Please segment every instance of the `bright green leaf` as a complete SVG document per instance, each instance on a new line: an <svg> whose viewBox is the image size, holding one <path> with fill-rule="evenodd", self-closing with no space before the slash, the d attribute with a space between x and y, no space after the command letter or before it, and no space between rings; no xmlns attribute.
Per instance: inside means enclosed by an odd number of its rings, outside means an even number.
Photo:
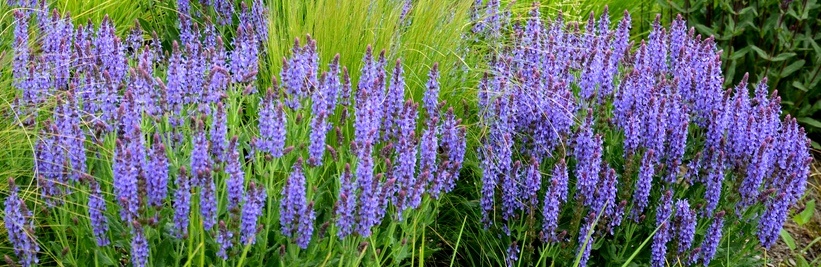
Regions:
<svg viewBox="0 0 821 267"><path fill-rule="evenodd" d="M749 47L757 53L759 57L769 60L769 58L770 58L768 54L760 48L754 45L750 45Z"/></svg>
<svg viewBox="0 0 821 267"><path fill-rule="evenodd" d="M810 126L816 128L821 129L821 122L819 122L819 121L809 117L800 117L796 120L800 123L806 126Z"/></svg>
<svg viewBox="0 0 821 267"><path fill-rule="evenodd" d="M751 49L749 46L735 51L730 57L730 60L736 60L742 57L748 53Z"/></svg>
<svg viewBox="0 0 821 267"><path fill-rule="evenodd" d="M99 250L95 250L95 255L99 261L101 265L107 266L111 266L115 265L114 261L109 257L108 257L106 253L103 253Z"/></svg>
<svg viewBox="0 0 821 267"><path fill-rule="evenodd" d="M702 24L699 24L695 26L695 27L698 31L702 33L706 36L714 36L716 35L713 29L710 28Z"/></svg>
<svg viewBox="0 0 821 267"><path fill-rule="evenodd" d="M793 219L799 226L801 226L809 222L811 219L814 213L815 207L815 201L814 199L806 203L806 206L804 210L800 213L796 215Z"/></svg>
<svg viewBox="0 0 821 267"><path fill-rule="evenodd" d="M780 235L782 239L785 243L789 247L791 251L796 249L796 247L795 242L793 238L786 230L782 228L780 232Z"/></svg>
<svg viewBox="0 0 821 267"><path fill-rule="evenodd" d="M796 56L796 53L792 52L784 52L786 53L782 53L777 56L772 58L771 60L774 61L783 61L793 57Z"/></svg>
<svg viewBox="0 0 821 267"><path fill-rule="evenodd" d="M802 91L806 92L809 90L799 81L794 81L791 85L797 89L802 90Z"/></svg>
<svg viewBox="0 0 821 267"><path fill-rule="evenodd" d="M819 144L819 143L815 141L811 141L811 145L814 149L819 150L821 150L821 144Z"/></svg>
<svg viewBox="0 0 821 267"><path fill-rule="evenodd" d="M792 63L786 67L784 69L781 74L781 77L784 77L788 76L803 67L806 62L806 61L802 59L803 60L799 60Z"/></svg>

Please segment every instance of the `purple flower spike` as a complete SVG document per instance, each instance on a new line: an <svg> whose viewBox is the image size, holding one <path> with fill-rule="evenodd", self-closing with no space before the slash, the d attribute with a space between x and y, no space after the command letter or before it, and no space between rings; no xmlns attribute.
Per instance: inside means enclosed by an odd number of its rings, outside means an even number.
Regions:
<svg viewBox="0 0 821 267"><path fill-rule="evenodd" d="M137 186L137 171L134 167L132 153L128 150L127 146L118 138L115 151L113 167L114 180L113 182L114 192L120 206L120 217L125 222L131 221L136 215L138 203Z"/></svg>
<svg viewBox="0 0 821 267"><path fill-rule="evenodd" d="M455 183L458 178L464 159L466 148L466 129L460 125L462 119L456 119L452 108L449 108L446 114L443 122L441 126L440 149L445 157L443 164L438 168L439 172L436 176L441 176L444 181L444 193L450 192L455 187Z"/></svg>
<svg viewBox="0 0 821 267"><path fill-rule="evenodd" d="M507 250L508 257L505 259L506 263L506 266L511 267L515 266L515 263L518 261L519 257L520 250L518 246L516 241L514 241L509 247Z"/></svg>
<svg viewBox="0 0 821 267"><path fill-rule="evenodd" d="M322 111L313 117L311 123L311 131L309 136L310 140L309 149L309 153L310 157L308 163L312 166L320 166L322 165L326 144L326 138L327 132L332 128L328 120L328 114L324 111Z"/></svg>
<svg viewBox="0 0 821 267"><path fill-rule="evenodd" d="M212 125L210 134L211 154L214 159L216 159L216 163L226 162L227 156L226 148L227 150L227 118L224 105L220 102L217 102L217 107L213 115L212 121Z"/></svg>
<svg viewBox="0 0 821 267"><path fill-rule="evenodd" d="M408 100L405 104L396 122L398 143L396 147L397 152L396 161L398 163L394 165L393 176L397 180L398 190L394 203L397 209L397 218L401 221L403 218L402 213L409 207L416 183L416 168L418 148L414 133L416 126L418 104Z"/></svg>
<svg viewBox="0 0 821 267"><path fill-rule="evenodd" d="M19 196L19 191L15 184L13 179L9 179L8 185L10 193L4 202L5 210L4 224L7 231L9 240L14 249L14 251L18 258L18 263L25 267L34 266L40 263L37 255L40 250L39 246L36 240L34 220L32 212L27 208L25 203Z"/></svg>
<svg viewBox="0 0 821 267"><path fill-rule="evenodd" d="M372 227L378 224L377 217L378 202L376 188L377 183L374 177L374 161L371 155L373 150L371 143L366 142L360 150L355 176L359 190L359 202L360 204L358 212L357 232L364 237L370 236Z"/></svg>
<svg viewBox="0 0 821 267"><path fill-rule="evenodd" d="M356 189L349 164L346 164L344 172L340 177L340 189L336 206L336 212L337 220L336 222L338 230L337 235L340 239L344 239L347 236L353 233L355 221L356 203L357 205L356 196Z"/></svg>
<svg viewBox="0 0 821 267"><path fill-rule="evenodd" d="M313 234L314 230L314 222L316 218L315 212L313 208L313 202L305 206L299 215L299 219L298 224L295 230L297 231L296 236L296 242L299 247L303 249L307 249Z"/></svg>
<svg viewBox="0 0 821 267"><path fill-rule="evenodd" d="M429 193L436 199L441 193L444 181L443 181L441 176L435 176L436 171L436 163L438 148L438 140L436 132L436 119L433 119L428 126L428 128L422 134L419 146L420 156L419 161L420 175L416 178L424 181L418 181L424 184L430 184ZM415 197L421 197L422 192L418 192ZM421 173L425 173L429 175L421 175Z"/></svg>
<svg viewBox="0 0 821 267"><path fill-rule="evenodd" d="M676 201L676 212L675 221L677 226L676 231L676 238L678 241L678 253L682 254L691 248L695 234L697 223L696 213L695 210L691 209L689 204L686 199Z"/></svg>
<svg viewBox="0 0 821 267"><path fill-rule="evenodd" d="M584 220L582 227L579 232L578 241L578 247L577 253L581 255L579 257L580 261L578 266L586 266L590 256L590 253L594 244L596 215L595 213L590 213Z"/></svg>
<svg viewBox="0 0 821 267"><path fill-rule="evenodd" d="M224 260L228 259L228 252L233 245L233 232L228 229L224 221L220 221L217 236L216 241L219 245L219 249L216 255Z"/></svg>
<svg viewBox="0 0 821 267"><path fill-rule="evenodd" d="M202 218L203 222L203 226L206 231L213 229L217 222L217 209L216 190L216 186L213 177L210 172L205 177L201 177L203 184L200 193L200 211Z"/></svg>
<svg viewBox="0 0 821 267"><path fill-rule="evenodd" d="M670 241L673 230L670 223L673 210L672 195L672 191L667 190L660 201L661 203L657 209L656 214L656 226L658 228L653 238L652 251L652 261L651 259L652 266L666 266L667 243Z"/></svg>
<svg viewBox="0 0 821 267"><path fill-rule="evenodd" d="M243 246L255 243L259 218L262 214L266 202L267 196L264 186L251 182L245 197L243 208L242 206L240 233L241 237L240 239Z"/></svg>
<svg viewBox="0 0 821 267"><path fill-rule="evenodd" d="M259 150L266 152L277 158L281 157L284 151L286 132L286 115L282 104L279 100L275 100L275 90L269 89L261 102L259 112L259 125L260 137L257 141L256 145ZM276 88L276 84L273 86Z"/></svg>
<svg viewBox="0 0 821 267"><path fill-rule="evenodd" d="M195 131L193 139L193 148L191 153L190 162L191 173L192 177L191 184L193 187L205 185L205 177L209 177L211 174L212 164L211 159L209 156L209 145L204 128L202 120L196 120Z"/></svg>
<svg viewBox="0 0 821 267"><path fill-rule="evenodd" d="M439 70L438 63L434 63L428 76L428 81L426 86L427 90L425 92L423 99L424 106L427 113L428 118L438 118L439 114L438 101L440 87L438 79L439 79Z"/></svg>
<svg viewBox="0 0 821 267"><path fill-rule="evenodd" d="M652 183L655 172L654 151L652 150L646 151L642 160L638 178L636 182L635 191L633 194L633 202L632 216L635 221L638 222L640 216L643 214L644 210L648 205L650 193L652 187Z"/></svg>
<svg viewBox="0 0 821 267"><path fill-rule="evenodd" d="M237 145L237 138L235 135L230 142L229 149L228 160L226 164L225 171L229 176L228 180L226 181L228 205L227 206L228 210L234 213L239 209L244 193L244 174L240 160L240 156Z"/></svg>
<svg viewBox="0 0 821 267"><path fill-rule="evenodd" d="M598 183L602 158L602 137L599 135L594 135L593 128L593 120L592 111L589 111L589 116L579 130L574 140L573 153L577 161L576 173L576 177L578 177L576 198L584 198L583 202L586 206L590 206L594 202L595 188Z"/></svg>
<svg viewBox="0 0 821 267"><path fill-rule="evenodd" d="M237 33L234 39L234 49L231 55L231 72L233 75L233 82L250 82L255 80L258 71L259 63L259 49L258 40L251 24L240 24L237 28Z"/></svg>
<svg viewBox="0 0 821 267"><path fill-rule="evenodd" d="M709 265L714 256L722 238L722 230L724 222L724 212L722 211L715 214L712 224L710 225L705 234L705 238L701 245L700 253L698 256L702 262L705 267Z"/></svg>
<svg viewBox="0 0 821 267"><path fill-rule="evenodd" d="M522 195L521 197L523 201L527 206L531 207L535 207L538 202L538 198L537 194L541 187L541 177L539 161L534 157L532 156L529 163L524 172L524 177L521 191Z"/></svg>
<svg viewBox="0 0 821 267"><path fill-rule="evenodd" d="M181 167L175 183L176 183L176 190L174 194L174 234L177 239L186 239L188 235L188 230L191 205L191 186L189 181L188 174L185 169L185 167Z"/></svg>
<svg viewBox="0 0 821 267"><path fill-rule="evenodd" d="M295 223L299 215L300 207L305 204L305 179L302 170L302 159L300 158L294 164L290 175L286 182L281 194L282 198L280 204L280 222L282 234L289 237L293 237L295 229Z"/></svg>
<svg viewBox="0 0 821 267"><path fill-rule="evenodd" d="M147 266L148 262L149 254L149 245L142 227L136 220L133 223L132 235L131 248L131 260L134 267L142 267Z"/></svg>
<svg viewBox="0 0 821 267"><path fill-rule="evenodd" d="M106 209L106 203L99 185L93 176L87 176L87 180L89 184L89 189L90 193L88 203L89 218L92 226L93 234L99 247L110 245L110 240L107 235L108 230L109 228L107 218L105 215Z"/></svg>
<svg viewBox="0 0 821 267"><path fill-rule="evenodd" d="M782 192L774 196L766 196L765 209L759 220L757 235L761 244L765 249L769 249L779 238L779 234L788 215L790 203L787 194Z"/></svg>
<svg viewBox="0 0 821 267"><path fill-rule="evenodd" d="M404 71L401 64L401 60L397 59L393 73L393 76L388 88L388 93L385 100L385 116L383 128L386 133L383 137L384 140L388 140L391 138L397 138L398 124L399 117L403 109L403 100L405 93Z"/></svg>
<svg viewBox="0 0 821 267"><path fill-rule="evenodd" d="M300 157L293 165L291 174L283 188L282 197L280 204L280 225L282 232L286 237L295 238L297 243L301 248L306 249L309 242L313 231L313 223L315 216L313 209L313 204L306 203L306 181L303 172L303 161Z"/></svg>
<svg viewBox="0 0 821 267"><path fill-rule="evenodd" d="M159 133L155 133L153 143L153 150L150 157L150 167L147 179L148 204L161 209L167 195L168 181L168 168L169 164L167 159L165 147L162 143Z"/></svg>
<svg viewBox="0 0 821 267"><path fill-rule="evenodd" d="M560 213L560 194L563 190L560 186L558 179L554 175L550 188L546 191L544 201L542 212L544 219L542 227L542 236L545 242L555 242L559 241L555 232L558 226L558 222Z"/></svg>
<svg viewBox="0 0 821 267"><path fill-rule="evenodd" d="M179 47L175 40L172 44L172 53L168 63L167 74L166 92L165 101L168 106L168 111L174 114L180 114L184 100L184 96L187 85L186 73L187 73L186 66ZM177 120L172 120L172 126L180 126Z"/></svg>

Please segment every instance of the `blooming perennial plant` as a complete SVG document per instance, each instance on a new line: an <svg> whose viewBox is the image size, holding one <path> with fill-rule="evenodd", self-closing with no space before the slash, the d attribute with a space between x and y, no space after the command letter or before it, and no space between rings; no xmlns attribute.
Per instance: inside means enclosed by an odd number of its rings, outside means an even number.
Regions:
<svg viewBox="0 0 821 267"><path fill-rule="evenodd" d="M707 266L727 245L756 241L767 250L775 243L791 209L804 194L811 159L805 132L789 115L782 119L778 93L769 91L765 78L749 89L747 77L734 88L724 89L720 57L713 38L696 35L679 15L667 29L656 19L647 40L630 43L630 13L612 28L607 8L597 20L592 13L586 23L565 22L561 14L545 21L536 5L525 20L514 22L498 0L476 1L470 39L493 47L487 57L490 66L478 85L478 142L476 164L467 164L467 127L440 98L446 66L432 64L420 103L404 97L412 92L400 60L390 65L385 52L367 48L356 81L336 57L322 67L315 39L296 40L276 79L260 74L260 58L268 56L268 12L263 1L204 0L200 3L178 0L177 4L179 40L167 40L170 51L164 51L156 33L147 34L136 24L122 38L109 18L75 27L69 15L50 11L43 1L15 1L12 75L12 85L20 92L15 107L36 135L34 185L46 208L30 211L12 179L5 203L5 225L17 265L36 266L40 249L35 232L39 220L64 220L51 212L79 205L86 215L74 217L77 231L86 231L100 250L125 254L122 262L137 267L160 261L184 262L197 250L208 251L209 260L243 263L252 252L263 261L278 247L281 256L312 250L320 242L366 253L374 238L400 239L394 233L416 227L414 210L441 199L455 188L463 165L478 169L481 197L477 204L485 230L503 232L497 236L509 243L503 261L510 266L542 256L557 262L575 259L582 267L636 250L636 246L602 247L602 241L651 240L650 249L640 257L656 267L672 262ZM407 252L394 253L398 264ZM163 254L169 245L177 256ZM402 19L414 13L402 10ZM219 34L231 31L230 40ZM412 10L411 0L402 6Z"/></svg>
<svg viewBox="0 0 821 267"><path fill-rule="evenodd" d="M811 158L804 130L789 115L781 119L780 100L776 92L769 93L765 78L750 90L746 78L735 88L724 89L720 58L713 37L696 36L679 15L669 28L663 28L657 16L647 40L629 44L630 15L626 12L616 28L611 29L607 8L597 21L592 12L586 24L566 23L561 14L545 22L536 3L526 20L510 24L497 1L491 0L486 4L477 0L474 33L476 40L497 45L489 57L489 69L479 84L478 96L482 125L487 129L478 152L482 171L481 208L486 230L501 229L510 241L508 265L515 265L509 260L523 258L518 248L529 248L522 241L541 244L550 258L577 257L581 266L605 260L625 261L603 252L594 258L591 248L601 240L639 240L652 235L649 259L652 266L665 266L672 262L708 265L716 254L727 219L750 225L762 248L770 248L776 241L790 209L803 196ZM555 245L563 247L569 244L579 248L574 256L555 252ZM635 230L642 224L653 230L642 236ZM533 172L553 174L541 178Z"/></svg>
<svg viewBox="0 0 821 267"><path fill-rule="evenodd" d="M171 40L171 50L166 58L156 38L147 43L138 24L123 39L116 35L112 21L106 17L97 29L92 23L75 28L69 16L38 5L36 13L23 9L15 10L14 85L21 92L16 111L33 116L29 126L41 130L35 150L37 188L50 209L61 209L70 203L86 203L90 230L99 248L128 246L129 265L144 266L166 256L154 246L167 238L182 248L203 241L221 260L244 260L249 246L260 242L266 248L276 242L295 243L300 249L309 249L314 239L327 235L328 222L336 226L329 236L345 241L374 235L385 217L401 221L427 197L436 198L453 189L466 154L466 129L450 109L439 102L438 66L433 66L426 91L424 120L417 116L418 104L407 99L402 67L398 60L394 71L389 73L384 51L376 57L369 46L358 85L353 91L347 70L335 57L325 70L320 68L316 42L308 36L304 46L296 39L291 58L285 58L280 81L258 95L260 57L266 53L268 11L261 0L241 4L238 24L234 24L234 1L203 1L203 7L213 7L219 25L199 21L190 1L178 1L180 40ZM5 200L6 224L19 264L30 267L38 262L35 219L12 182L11 195ZM233 27L232 51L227 49L216 27ZM327 195L336 196L334 207L316 205ZM58 105L52 110L41 105L53 98ZM50 119L36 121L39 113L51 115ZM45 37L36 41L28 36L38 32ZM286 179L273 173L290 172ZM329 185L325 176L339 180ZM130 243L114 242L128 236ZM303 116L311 116L304 128ZM350 126L355 135L344 134Z"/></svg>

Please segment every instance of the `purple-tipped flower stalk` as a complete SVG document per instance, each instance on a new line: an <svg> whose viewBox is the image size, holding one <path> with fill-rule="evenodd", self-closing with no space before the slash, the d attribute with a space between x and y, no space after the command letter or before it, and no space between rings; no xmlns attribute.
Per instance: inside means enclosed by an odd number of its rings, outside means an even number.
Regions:
<svg viewBox="0 0 821 267"><path fill-rule="evenodd" d="M106 208L106 203L99 185L93 176L86 176L89 186L89 192L88 209L90 222L92 227L92 231L98 246L106 246L110 244L110 240L107 235L108 229L109 229L107 217L105 216Z"/></svg>
<svg viewBox="0 0 821 267"><path fill-rule="evenodd" d="M439 114L439 102L438 102L440 87L438 79L439 79L439 70L438 63L434 63L433 67L432 67L428 76L428 81L426 85L427 90L425 92L423 99L424 106L427 113L426 113L429 119L434 118L438 118Z"/></svg>
<svg viewBox="0 0 821 267"><path fill-rule="evenodd" d="M326 144L326 136L331 127L330 123L328 121L328 115L324 110L312 117L311 126L311 131L309 137L310 141L309 146L309 153L310 157L308 163L313 166L318 166L322 165Z"/></svg>
<svg viewBox="0 0 821 267"><path fill-rule="evenodd" d="M238 210L243 199L244 191L244 174L240 160L240 156L237 145L237 138L235 135L230 142L229 149L228 160L226 164L225 171L229 176L226 182L228 204L227 205L228 210L234 212L234 210Z"/></svg>
<svg viewBox="0 0 821 267"><path fill-rule="evenodd" d="M146 179L147 181L146 189L148 194L148 204L157 208L161 208L162 207L167 195L168 185L168 171L169 163L166 155L166 151L159 134L155 133L153 140L153 150L150 156L150 161L149 168Z"/></svg>
<svg viewBox="0 0 821 267"><path fill-rule="evenodd" d="M131 259L133 267L142 267L147 266L148 262L149 254L149 245L147 240L142 226L137 221L133 221L131 248Z"/></svg>
<svg viewBox="0 0 821 267"><path fill-rule="evenodd" d="M185 167L181 167L175 183L176 185L176 189L174 193L174 224L173 231L176 238L181 239L187 238L191 205L191 187L190 180L186 171Z"/></svg>
<svg viewBox="0 0 821 267"><path fill-rule="evenodd" d="M214 158L217 163L225 162L227 158L227 125L227 118L225 108L222 102L218 102L217 107L213 115L212 124L210 131L211 156Z"/></svg>
<svg viewBox="0 0 821 267"><path fill-rule="evenodd" d="M280 204L280 225L282 233L285 237L295 238L297 243L301 248L306 249L313 231L314 212L312 204L307 203L306 192L306 181L303 172L303 161L300 157L293 166L292 171L282 191L282 198Z"/></svg>
<svg viewBox="0 0 821 267"><path fill-rule="evenodd" d="M191 177L192 175L191 185L195 187L200 186L204 186L206 178L211 176L212 166L211 156L209 158L209 146L202 120L196 120L195 131L193 139L193 147L190 159Z"/></svg>
<svg viewBox="0 0 821 267"><path fill-rule="evenodd" d="M10 179L8 184L10 193L5 202L5 212L4 223L8 236L10 242L18 259L18 263L25 267L37 265L39 262L37 254L40 250L39 246L36 240L33 215L24 202L19 196L19 191L15 184L13 179Z"/></svg>
<svg viewBox="0 0 821 267"><path fill-rule="evenodd" d="M258 185L254 182L251 182L247 191L241 213L240 237L241 243L244 246L250 244L254 244L256 241L257 228L259 219L262 214L266 201L267 195L264 186Z"/></svg>
<svg viewBox="0 0 821 267"><path fill-rule="evenodd" d="M203 177L201 177L202 181L200 193L200 212L203 224L203 228L207 231L213 229L217 222L217 210L216 187L212 174L209 172Z"/></svg>
<svg viewBox="0 0 821 267"><path fill-rule="evenodd" d="M374 176L374 161L371 155L374 147L367 141L362 148L358 160L357 167L355 173L359 195L359 202L360 204L358 212L357 232L364 237L370 236L372 227L378 224L377 217L378 202L376 188L377 182Z"/></svg>
<svg viewBox="0 0 821 267"><path fill-rule="evenodd" d="M356 190L349 164L346 164L345 169L342 175L340 175L340 189L336 206L336 223L338 230L337 235L340 239L344 239L348 235L352 234L354 230L356 206L357 202L356 195Z"/></svg>
<svg viewBox="0 0 821 267"><path fill-rule="evenodd" d="M251 24L240 24L237 29L237 33L234 39L234 49L231 55L231 72L233 75L233 82L250 82L255 80L258 71L259 59L259 48L257 36Z"/></svg>
<svg viewBox="0 0 821 267"><path fill-rule="evenodd" d="M652 187L653 178L655 173L654 150L647 150L642 159L637 181L636 182L635 190L633 194L633 201L632 218L638 222L639 217L643 214L644 210L649 204L649 198Z"/></svg>
<svg viewBox="0 0 821 267"><path fill-rule="evenodd" d="M591 113L581 127L574 140L573 153L577 161L576 176L578 178L576 198L583 198L583 202L586 206L590 206L594 202L595 188L598 183L602 158L602 139L601 135L594 135L593 128L593 119Z"/></svg>
<svg viewBox="0 0 821 267"><path fill-rule="evenodd" d="M682 254L691 248L695 234L697 223L696 212L690 208L689 202L685 199L676 201L676 210L675 221L677 226L675 230L678 248L678 253Z"/></svg>
<svg viewBox="0 0 821 267"><path fill-rule="evenodd" d="M700 260L704 266L709 266L709 264L715 255L718 247L722 238L722 230L724 222L724 212L722 211L715 214L713 221L708 228L705 234L705 238L702 243L700 247L700 253L696 256L699 258L694 258L693 261Z"/></svg>
<svg viewBox="0 0 821 267"><path fill-rule="evenodd" d="M656 226L657 228L656 233L653 237L652 252L651 262L653 266L666 266L667 243L671 240L671 236L673 232L670 221L673 210L672 195L672 191L666 191L665 193L660 201L661 203L657 209L656 214Z"/></svg>
<svg viewBox="0 0 821 267"><path fill-rule="evenodd" d="M219 223L217 236L216 237L216 241L219 245L219 248L216 255L224 260L228 260L228 252L233 245L233 232L228 229L224 221L220 221Z"/></svg>
<svg viewBox="0 0 821 267"><path fill-rule="evenodd" d="M285 127L286 123L286 118L283 106L279 100L275 100L276 96L273 90L269 89L261 102L259 112L259 122L260 137L257 141L256 145L259 150L266 152L277 158L281 157L283 154L285 143L286 131Z"/></svg>

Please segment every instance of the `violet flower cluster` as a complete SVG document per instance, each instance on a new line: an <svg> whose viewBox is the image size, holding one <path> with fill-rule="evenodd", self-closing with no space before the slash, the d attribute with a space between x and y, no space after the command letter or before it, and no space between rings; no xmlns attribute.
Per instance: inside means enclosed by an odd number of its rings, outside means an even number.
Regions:
<svg viewBox="0 0 821 267"><path fill-rule="evenodd" d="M510 23L496 1L477 1L476 12L473 30L476 39L495 45L488 69L478 85L479 108L485 133L479 150L482 188L480 204L486 229L501 219L501 230L515 239L517 228L535 224L517 222L521 220L542 219L540 235L544 243L570 242L558 237L560 232L578 233L577 246L581 248L586 233L592 233L592 240L611 236L627 213L630 224L656 223L651 227L659 229L653 239L651 262L653 266L663 266L677 256L694 255L679 262L709 264L721 238L724 217L734 214L745 222L758 223L756 234L762 246L767 249L775 242L791 208L803 195L811 161L805 132L789 114L782 121L778 93L768 91L765 78L749 89L747 76L734 88L724 88L719 51L713 38L697 35L679 15L669 28L662 27L660 17L656 18L647 40L629 44L631 19L628 12L613 30L606 8L598 21L592 13L585 24L565 23L561 15L544 22L537 3L526 19ZM698 224L711 224L707 235L697 239L695 229ZM681 196L674 192L691 188L704 188L696 195ZM590 254L590 246L579 250L583 267ZM725 194L741 195L741 199L735 202L723 198ZM542 215L534 218L532 206L538 203ZM551 177L540 180L533 173L552 173ZM592 214L579 222L577 214ZM656 220L645 220L654 213ZM572 166L569 178L567 164Z"/></svg>
<svg viewBox="0 0 821 267"><path fill-rule="evenodd" d="M425 88L425 119L420 121L418 104L406 99L405 79L400 60L389 74L385 52L375 56L369 47L360 79L352 89L350 76L337 57L321 72L316 42L308 37L303 46L297 39L291 57L284 59L280 85L276 81L259 95L259 101L250 109L237 97L256 96L260 57L266 52L268 18L263 1L253 1L252 6L241 5L238 24L233 24L232 1L210 0L198 4L214 9L219 26L202 17L192 1L177 1L180 40L170 40L170 51L163 51L157 33L145 33L138 24L127 31L127 37L119 38L117 28L107 16L98 27L90 23L75 27L67 13L15 11L13 83L23 96L15 103L22 114L50 113L50 119L38 123L33 115L30 123L42 125L35 151L35 170L38 193L50 209L74 199L77 190L87 192L89 231L99 247L121 246L120 238L131 239L126 250L132 266L144 266L156 260L151 257L157 231L185 243L195 231L203 230L220 259L229 260L250 244L268 244L269 240L257 241L258 234L268 227L264 217L273 210L269 191L282 189L278 198L279 232L305 250L315 235L325 233L327 226L315 233L315 220L322 210L314 210L315 170L342 159L343 147L350 149L351 166L339 173L340 185L333 219L340 240L350 235L369 237L385 216L403 220L407 210L417 208L428 198L437 198L454 189L467 151L466 130L452 108L440 103L439 67L434 63ZM27 266L36 262L33 218L16 194L6 202L7 213L20 223L5 225L18 233L31 233L27 239L20 235L13 240L21 264ZM284 184L257 181L260 170L290 160L303 149L308 159L295 161ZM236 27L228 51L216 27ZM341 131L350 120L357 134L347 141ZM110 173L100 170L98 159L110 158ZM306 124L305 141L290 135ZM40 107L51 98L57 99L54 110ZM245 134L246 120L258 128ZM303 106L311 116L308 123L303 123ZM244 110L256 110L256 117L247 118ZM34 34L43 34L45 38L28 38ZM388 215L392 205L398 213ZM242 126L233 124L233 120L242 120ZM112 183L103 182L109 174Z"/></svg>

